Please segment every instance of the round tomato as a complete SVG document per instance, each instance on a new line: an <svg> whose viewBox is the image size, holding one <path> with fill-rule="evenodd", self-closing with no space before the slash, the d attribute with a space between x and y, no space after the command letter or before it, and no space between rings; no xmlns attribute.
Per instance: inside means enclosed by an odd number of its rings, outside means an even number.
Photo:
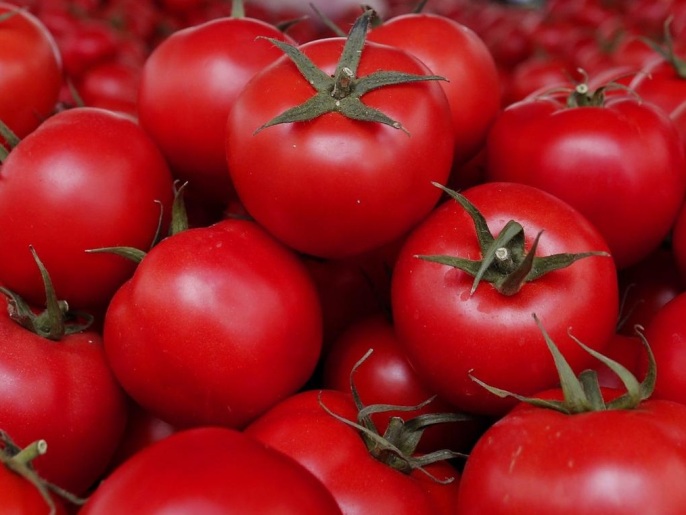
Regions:
<svg viewBox="0 0 686 515"><path fill-rule="evenodd" d="M322 340L321 308L315 287L301 261L253 222L229 219L211 226L186 230L164 239L143 258L131 279L120 288L111 301L104 322L105 350L114 373L131 397L154 415L179 427L213 424L237 427L244 425L276 402L302 387L312 374L321 352Z"/></svg>
<svg viewBox="0 0 686 515"><path fill-rule="evenodd" d="M25 9L20 8L12 3L0 2L0 120L6 125L21 139L37 127L43 120L52 114L57 102L62 82L62 62L55 40L41 21ZM0 144L5 140L0 136Z"/></svg>
<svg viewBox="0 0 686 515"><path fill-rule="evenodd" d="M100 478L116 449L125 427L127 411L124 394L109 367L104 353L101 336L94 331L88 330L67 334L58 341L52 341L23 327L12 318L19 318L22 311L14 301L9 305L4 293L0 298L0 425L21 447L43 438L48 444L50 451L34 460L32 465L42 478L80 496Z"/></svg>
<svg viewBox="0 0 686 515"><path fill-rule="evenodd" d="M331 390L307 390L287 398L269 410L245 429L246 434L298 461L317 477L332 493L343 513L388 513L414 515L433 515L453 513L459 489L459 472L447 462L436 462L419 469L401 471L387 463L395 462L398 467L406 461L391 450L378 452L379 458L373 457L358 430L345 422L357 421L357 409L349 393ZM376 450L380 451L384 447L379 445Z"/></svg>
<svg viewBox="0 0 686 515"><path fill-rule="evenodd" d="M681 486L686 476L686 407L674 402L648 399L635 409L627 410L615 409L569 415L545 408L521 405L494 424L482 437L472 451L464 470L459 501L456 508L459 514L486 513L492 514L533 513L577 514L582 513L615 514L680 513L686 505L686 494Z"/></svg>
<svg viewBox="0 0 686 515"><path fill-rule="evenodd" d="M321 257L334 258L355 255L393 241L421 220L437 203L440 193L430 181L445 183L449 175L453 152L452 121L445 93L436 80L426 80L430 70L417 59L398 48L365 42L358 30L366 30L368 12L358 19L348 39L332 38L313 41L297 48L302 54L299 66L289 57L298 55L294 47L281 46L288 54L260 72L244 87L229 114L226 136L228 166L238 196L251 216L281 241L299 251ZM408 73L421 80L384 87L378 83L390 80L387 70ZM307 68L307 78L300 73Z"/></svg>
<svg viewBox="0 0 686 515"><path fill-rule="evenodd" d="M251 77L265 66L281 56L281 51L262 39L267 37L292 41L274 26L253 18L239 17L223 17L176 31L155 48L143 66L138 99L138 112L141 125L160 147L176 176L189 184L189 188L202 196L205 201L224 205L229 201L232 191L224 149L226 117L237 96Z"/></svg>
<svg viewBox="0 0 686 515"><path fill-rule="evenodd" d="M12 149L0 171L0 283L35 305L42 305L45 295L43 282L29 249L33 246L48 270L58 296L67 301L72 309L102 308L108 303L113 293L133 272L134 264L116 255L85 252L91 249L116 246L129 246L145 250L152 246L162 213L169 214L173 192L172 178L163 157L155 145L134 121L126 116L98 108L74 108L54 115Z"/></svg>
<svg viewBox="0 0 686 515"><path fill-rule="evenodd" d="M226 428L204 427L178 432L136 454L122 464L100 484L79 513L83 515L109 513L199 513L206 514L247 513L274 513L300 515L335 515L341 513L331 493L306 469L282 454L267 449L261 444L238 431Z"/></svg>
<svg viewBox="0 0 686 515"><path fill-rule="evenodd" d="M518 182L538 187L569 203L589 219L606 239L619 268L628 267L646 257L661 244L673 224L686 192L686 163L683 146L675 125L660 108L631 96L614 94L601 103L602 93L584 94L582 84L572 96L580 107L567 107L567 98L535 97L511 105L500 114L489 133L486 145L486 180Z"/></svg>
<svg viewBox="0 0 686 515"><path fill-rule="evenodd" d="M464 190L462 198L479 210L487 226L478 226L463 204L452 199L443 203L410 234L399 254L393 274L391 296L395 329L409 359L420 377L430 389L462 411L498 416L513 405L514 400L496 398L471 379L471 375L485 382L526 395L555 386L557 374L541 334L532 319L534 313L541 319L575 368L587 366L590 358L575 344L568 331L595 349L602 348L614 332L618 311L617 273L613 260L606 255L586 255L587 252L607 251L607 245L597 229L577 211L559 199L537 188L517 183L487 183ZM484 277L490 275L492 279L475 281L475 273L488 252L479 240L487 230L501 238L518 225L522 228L510 239L513 244L501 244L498 238L489 245L491 255L501 256L490 263ZM537 276L544 262L555 262L559 256L579 253L585 257L556 270ZM460 259L473 269L471 274L457 266ZM524 258L534 253L533 264ZM532 272L526 272L527 263L533 265Z"/></svg>

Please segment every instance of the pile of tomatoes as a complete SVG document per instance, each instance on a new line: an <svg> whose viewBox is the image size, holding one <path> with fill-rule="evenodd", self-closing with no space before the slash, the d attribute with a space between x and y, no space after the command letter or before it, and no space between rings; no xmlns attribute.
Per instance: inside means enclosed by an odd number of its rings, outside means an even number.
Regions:
<svg viewBox="0 0 686 515"><path fill-rule="evenodd" d="M28 0L0 3L0 489L3 509L18 513L413 513L683 513L686 507L686 292L686 1L573 0L520 3L432 0L416 6L397 0L358 1Z"/></svg>

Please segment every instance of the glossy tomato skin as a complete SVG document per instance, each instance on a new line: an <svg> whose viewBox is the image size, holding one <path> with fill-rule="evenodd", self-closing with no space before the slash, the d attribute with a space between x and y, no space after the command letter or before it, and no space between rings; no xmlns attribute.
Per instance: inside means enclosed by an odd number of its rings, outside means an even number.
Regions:
<svg viewBox="0 0 686 515"><path fill-rule="evenodd" d="M357 411L350 395L344 392L329 390L307 390L289 397L275 406L249 425L245 430L246 434L291 457L309 469L334 495L342 512L349 513L444 514L453 513L459 487L459 472L448 463L438 463L425 468L441 480L453 477L454 481L441 485L418 470L409 475L394 469L371 456L357 430L326 412L321 403L334 413L349 420L356 420Z"/></svg>
<svg viewBox="0 0 686 515"><path fill-rule="evenodd" d="M0 2L0 16L5 16L12 12L16 13L0 21L0 118L20 139L28 134L53 112L57 102L62 82L62 61L55 40L42 22L28 11L8 2Z"/></svg>
<svg viewBox="0 0 686 515"><path fill-rule="evenodd" d="M251 77L265 66L283 55L281 51L262 37L294 42L274 26L253 18L234 18L224 17L176 31L155 48L143 66L138 98L138 114L141 125L159 145L177 177L189 183L189 189L197 191L205 200L224 205L231 197L231 186L224 149L226 119L229 111L239 93Z"/></svg>
<svg viewBox="0 0 686 515"><path fill-rule="evenodd" d="M105 513L200 513L210 515L232 513L276 513L305 515L340 514L338 506L328 490L300 465L282 454L274 452L238 431L226 428L205 427L181 431L133 456L121 465L99 486L79 513L93 515Z"/></svg>
<svg viewBox="0 0 686 515"><path fill-rule="evenodd" d="M484 144L487 132L500 109L501 101L501 84L495 62L486 45L473 30L447 17L429 13L417 13L393 17L371 31L369 41L398 47L418 57L434 73L448 79L440 82L449 101L455 135L455 162L462 165L473 157Z"/></svg>
<svg viewBox="0 0 686 515"><path fill-rule="evenodd" d="M446 96L437 81L425 81L376 89L362 96L362 102L399 122L410 133L379 123L354 121L334 111L304 123L286 123L268 127L255 134L256 129L287 110L308 100L315 92L291 60L283 57L257 74L240 94L229 115L226 136L229 171L239 197L250 215L281 241L300 252L326 258L342 258L377 248L398 238L427 215L441 196L431 181L444 184L449 176L453 152L452 125ZM367 42L362 52L358 73L359 78L382 69L426 75L430 73L424 64L402 50ZM344 38L330 38L301 45L300 50L326 73L333 74L344 44Z"/></svg>
<svg viewBox="0 0 686 515"><path fill-rule="evenodd" d="M610 256L588 257L523 285L519 292L511 296L502 295L490 284L482 282L470 297L473 277L455 268L421 259L417 255L444 255L481 260L473 222L465 210L455 201L447 200L411 233L400 252L393 275L391 295L395 328L410 361L427 386L444 399L463 411L497 416L513 405L513 400L497 398L469 378L470 373L483 382L528 396L557 384L557 374L540 330L532 318L534 313L574 368L587 366L590 357L568 336L568 331L591 347L601 349L614 332L618 310L618 291L615 264ZM528 247L537 233L543 230L535 256L570 252L607 251L607 245L595 227L569 205L537 188L515 183L488 183L464 190L463 194L483 213L495 236L511 218L522 224Z"/></svg>
<svg viewBox="0 0 686 515"><path fill-rule="evenodd" d="M686 189L686 165L683 148L676 128L667 115L654 105L639 102L633 97L613 97L602 107L566 108L562 101L540 98L518 102L505 109L494 123L486 144L487 159L486 180L519 182L541 188L564 200L577 209L596 225L607 241L620 269L636 263L656 249L668 233L680 208Z"/></svg>
<svg viewBox="0 0 686 515"><path fill-rule="evenodd" d="M183 231L162 241L147 254L132 277L115 295L105 316L104 333L105 349L115 374L132 398L153 414L179 427L211 424L239 427L303 385L311 376L321 351L322 332L320 304L312 280L297 257L252 222L233 219L220 222L212 226Z"/></svg>
<svg viewBox="0 0 686 515"><path fill-rule="evenodd" d="M658 400L647 400L634 410L611 410L571 415L525 405L519 406L494 424L482 437L472 451L464 469L457 512L461 514L483 513L498 514L550 513L561 514L609 514L681 513L686 505L686 495L681 487L686 476L686 407L678 403Z"/></svg>
<svg viewBox="0 0 686 515"><path fill-rule="evenodd" d="M173 189L170 172L159 150L137 124L128 117L98 108L74 108L54 115L14 148L0 169L0 255L3 265L0 269L0 282L35 305L43 305L45 297L43 281L28 247L32 245L50 274L58 297L67 301L72 309L100 308L106 305L114 292L132 274L135 264L114 254L85 252L90 249L117 246L129 246L146 250L153 244L161 214L170 212Z"/></svg>
<svg viewBox="0 0 686 515"><path fill-rule="evenodd" d="M109 368L99 334L89 331L69 335L57 342L50 341L23 328L9 318L7 311L7 302L3 294L0 300L0 425L21 448L43 438L48 444L48 452L32 461L36 471L45 479L77 495L83 494L103 473L119 442L125 428L127 412L124 394Z"/></svg>

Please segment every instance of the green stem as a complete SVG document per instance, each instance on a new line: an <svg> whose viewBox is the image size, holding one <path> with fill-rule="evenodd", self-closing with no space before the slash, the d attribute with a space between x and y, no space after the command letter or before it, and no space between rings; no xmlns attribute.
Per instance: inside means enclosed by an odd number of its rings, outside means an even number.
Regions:
<svg viewBox="0 0 686 515"><path fill-rule="evenodd" d="M245 13L244 4L243 0L232 0L231 14L231 18L236 18L236 19L245 17Z"/></svg>

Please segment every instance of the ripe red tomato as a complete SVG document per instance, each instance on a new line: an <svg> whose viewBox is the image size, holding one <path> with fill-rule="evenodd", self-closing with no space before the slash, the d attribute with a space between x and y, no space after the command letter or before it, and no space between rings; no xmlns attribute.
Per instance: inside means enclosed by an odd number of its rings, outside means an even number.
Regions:
<svg viewBox="0 0 686 515"><path fill-rule="evenodd" d="M488 136L486 147L487 159L486 180L518 182L538 187L557 196L577 209L597 227L607 241L618 267L623 268L636 263L648 255L660 245L671 228L686 192L686 164L683 147L678 132L666 113L652 104L642 103L632 96L614 94L598 105L579 90L574 94L592 105L566 108L566 98L537 97L513 104L501 113Z"/></svg>
<svg viewBox="0 0 686 515"><path fill-rule="evenodd" d="M464 470L457 511L462 514L481 513L493 514L532 513L576 514L581 513L615 514L680 513L686 503L686 494L681 486L686 478L686 407L677 403L658 400L647 400L634 410L609 410L569 415L552 410L523 404L498 421L484 434L471 453Z"/></svg>
<svg viewBox="0 0 686 515"><path fill-rule="evenodd" d="M330 347L323 363L323 387L350 393L352 380L364 405L377 404L387 404L401 406L416 406L434 397L434 393L423 384L410 364L390 322L381 314L362 319L351 325ZM481 430L483 422L475 418L473 420L453 421L428 427L422 435L418 448L419 452L430 452L446 448L464 453L473 444ZM411 412L411 416L428 413L453 413L454 407L437 397L424 407ZM398 416L404 419L408 418L408 412L388 411L371 416L382 434L386 429L392 416ZM373 353L353 372L354 367L371 349Z"/></svg>
<svg viewBox="0 0 686 515"><path fill-rule="evenodd" d="M18 446L25 446L35 441L45 439L50 451L32 461L36 471L45 479L75 494L82 495L100 477L114 453L124 430L127 412L124 394L114 377L106 360L100 335L91 330L66 335L59 341L51 341L26 329L10 318L5 294L0 296L0 428L10 434Z"/></svg>
<svg viewBox="0 0 686 515"><path fill-rule="evenodd" d="M26 136L53 112L57 102L62 82L62 62L55 40L41 21L25 9L21 9L12 3L0 2L0 118L19 138ZM5 140L0 136L0 145Z"/></svg>
<svg viewBox="0 0 686 515"><path fill-rule="evenodd" d="M455 137L455 159L458 164L463 164L473 157L484 144L487 132L500 109L501 101L501 89L500 78L493 58L484 42L473 30L447 17L434 14L418 13L392 17L370 32L369 41L390 45L403 49L417 57L434 73L448 79L440 83L449 101Z"/></svg>
<svg viewBox="0 0 686 515"><path fill-rule="evenodd" d="M590 358L569 336L568 331L595 349L602 349L614 331L618 312L618 291L615 265L610 257L600 255L587 257L523 284L517 293L507 295L482 280L473 291L474 277L458 268L424 259L418 256L446 256L481 261L484 256L477 239L475 223L464 207L454 200L447 200L410 234L399 254L393 274L391 295L395 329L409 359L425 385L461 411L499 416L514 404L513 399L501 399L489 393L471 379L470 374L487 383L528 396L557 384L557 374L543 339L531 316L537 314L575 368L587 366ZM511 219L520 222L524 232L520 237L528 253L538 233L540 238L534 255L539 258L562 253L583 253L591 251L607 251L607 245L597 229L577 211L559 199L537 188L516 183L487 183L464 190L464 195L482 214L494 236L500 234ZM520 263L523 258L514 247L508 250L509 257ZM502 275L495 262L488 268L499 280ZM505 268L508 256L503 254Z"/></svg>
<svg viewBox="0 0 686 515"><path fill-rule="evenodd" d="M253 18L223 17L174 32L156 47L143 66L138 99L138 112L141 125L158 144L168 161L174 174L183 181L189 181L189 188L200 194L205 201L225 205L230 199L232 190L224 152L226 117L238 94L255 73L282 55L280 51L268 42L259 38L268 37L293 42L274 26Z"/></svg>
<svg viewBox="0 0 686 515"><path fill-rule="evenodd" d="M173 192L172 177L162 155L152 141L130 117L97 108L74 108L54 115L23 140L12 150L0 169L0 262L0 282L35 305L42 305L45 295L43 283L29 249L32 244L49 272L58 296L67 301L72 309L102 308L106 305L115 291L133 272L134 264L118 256L100 253L87 253L85 250L116 246L129 246L145 250L153 243L162 213L169 213Z"/></svg>
<svg viewBox="0 0 686 515"><path fill-rule="evenodd" d="M121 465L101 483L79 513L83 515L109 513L199 513L206 514L247 513L276 513L298 515L335 515L341 513L330 492L306 469L281 453L274 452L238 431L225 428L203 427L179 432L139 452Z"/></svg>
<svg viewBox="0 0 686 515"><path fill-rule="evenodd" d="M314 284L300 260L253 222L229 219L211 226L186 230L164 239L144 257L131 279L120 288L111 301L104 322L105 350L114 373L131 397L154 415L179 427L211 424L240 427L283 398L302 387L312 374L321 352L322 338L321 308Z"/></svg>
<svg viewBox="0 0 686 515"><path fill-rule="evenodd" d="M358 55L356 46L345 53L359 58L359 66L339 62L346 39L330 38L307 43L299 48L319 70L313 71L312 84L301 73L293 61L286 56L260 71L243 89L229 115L226 136L229 171L238 195L250 215L281 241L299 251L321 257L336 258L358 254L395 240L426 216L438 200L440 193L430 182L445 183L449 175L453 152L452 123L446 96L438 82L427 80L372 89L358 98L368 85L373 73L393 70L422 76L429 75L429 70L418 59L399 49L367 42ZM348 117L339 112L330 112L306 121L263 126L285 112L307 101L341 110L357 110ZM379 111L391 119L383 123L358 120L359 116L377 116ZM337 100L326 91L335 84L340 93L349 90L353 93ZM363 26L365 20L361 16L355 26ZM397 122L408 131L399 130ZM315 93L313 83L321 92ZM338 69L337 78L331 76Z"/></svg>
<svg viewBox="0 0 686 515"><path fill-rule="evenodd" d="M246 434L298 461L317 477L334 494L342 513L369 513L420 514L433 515L453 513L459 489L459 472L447 462L438 462L425 467L426 472L433 475L433 479L418 469L402 472L372 456L358 430L327 412L324 407L333 413L350 421L357 421L357 410L349 394L331 390L306 390L285 399L249 425L245 430ZM388 458L393 457L393 451L388 451ZM454 479L449 483L438 482L450 479Z"/></svg>

